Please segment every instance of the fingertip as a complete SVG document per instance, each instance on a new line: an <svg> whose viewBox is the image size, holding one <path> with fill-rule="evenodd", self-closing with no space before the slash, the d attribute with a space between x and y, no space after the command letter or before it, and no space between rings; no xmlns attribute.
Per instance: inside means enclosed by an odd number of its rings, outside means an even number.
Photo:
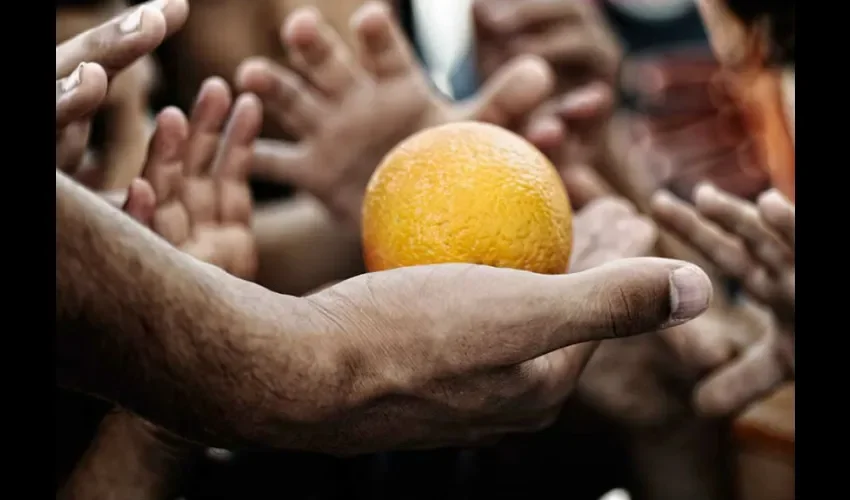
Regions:
<svg viewBox="0 0 850 500"><path fill-rule="evenodd" d="M652 195L650 202L651 209L660 211L664 211L675 205L676 199L673 194L666 190L660 190Z"/></svg>
<svg viewBox="0 0 850 500"><path fill-rule="evenodd" d="M208 98L223 99L230 101L231 97L231 91L230 87L224 79L218 76L207 77L202 84L200 93L205 94Z"/></svg>
<svg viewBox="0 0 850 500"><path fill-rule="evenodd" d="M523 55L514 59L512 65L517 75L517 85L522 84L528 86L526 91L530 94L543 95L549 95L552 91L554 87L555 77L554 73L549 64L543 58L533 55Z"/></svg>
<svg viewBox="0 0 850 500"><path fill-rule="evenodd" d="M157 130L170 137L182 140L188 135L188 121L184 113L178 108L174 106L169 106L160 111L156 118Z"/></svg>
<svg viewBox="0 0 850 500"><path fill-rule="evenodd" d="M670 305L671 311L669 324L664 327L668 327L684 323L702 314L710 304L713 293L712 283L707 274L698 266L691 264L685 264L670 272Z"/></svg>
<svg viewBox="0 0 850 500"><path fill-rule="evenodd" d="M545 115L532 119L526 130L525 136L527 140L543 151L554 149L561 145L566 140L566 130L562 122L552 115Z"/></svg>
<svg viewBox="0 0 850 500"><path fill-rule="evenodd" d="M561 102L559 108L559 112L567 118L575 119L590 118L594 117L611 109L614 104L614 92L610 85L602 82L594 82L568 93Z"/></svg>
<svg viewBox="0 0 850 500"><path fill-rule="evenodd" d="M168 21L163 11L152 4L144 4L135 11L131 11L119 24L120 29L129 35L135 34L144 39L150 48L146 51L151 50L164 40L168 32Z"/></svg>
<svg viewBox="0 0 850 500"><path fill-rule="evenodd" d="M240 126L245 128L245 134L246 140L251 140L259 134L262 126L262 105L260 100L254 93L243 93L238 96L233 111L234 118Z"/></svg>
<svg viewBox="0 0 850 500"><path fill-rule="evenodd" d="M698 204L701 202L711 201L717 193L717 189L710 183L705 181L700 181L695 187L693 191L693 197L694 201Z"/></svg>
<svg viewBox="0 0 850 500"><path fill-rule="evenodd" d="M190 8L188 0L154 0L148 4L156 8L162 12L166 21L167 33L172 34L181 28L185 23L188 18Z"/></svg>
<svg viewBox="0 0 850 500"><path fill-rule="evenodd" d="M282 27L281 34L284 43L299 46L303 46L312 43L319 34L318 30L322 17L320 12L315 6L308 6L295 9L286 19Z"/></svg>
<svg viewBox="0 0 850 500"><path fill-rule="evenodd" d="M389 7L383 2L370 1L363 4L352 16L349 23L352 30L367 36L371 36L378 32L382 31L387 24L391 17Z"/></svg>
<svg viewBox="0 0 850 500"><path fill-rule="evenodd" d="M263 93L269 89L271 85L271 81L268 77L268 62L265 58L259 57L251 57L242 62L237 68L235 78L236 87L241 91L247 91Z"/></svg>
<svg viewBox="0 0 850 500"><path fill-rule="evenodd" d="M104 93L107 91L108 83L108 77L105 69L100 64L94 63L83 63L80 68L80 74L81 82L84 82L93 89L101 89Z"/></svg>
<svg viewBox="0 0 850 500"><path fill-rule="evenodd" d="M783 210L789 208L792 204L777 188L772 188L762 194L757 198L757 203L760 208L770 210L781 209Z"/></svg>

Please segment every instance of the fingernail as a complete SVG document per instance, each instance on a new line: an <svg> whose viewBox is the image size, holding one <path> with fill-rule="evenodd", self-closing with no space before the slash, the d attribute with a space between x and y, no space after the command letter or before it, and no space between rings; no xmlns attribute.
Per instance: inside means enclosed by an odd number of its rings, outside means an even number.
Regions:
<svg viewBox="0 0 850 500"><path fill-rule="evenodd" d="M687 265L674 270L670 276L670 294L671 316L667 327L683 323L697 316L707 309L711 298L712 291L711 282L704 272L692 265Z"/></svg>
<svg viewBox="0 0 850 500"><path fill-rule="evenodd" d="M139 8L130 14L120 23L119 28L121 32L127 34L135 32L139 30L141 26L142 19L143 13L143 9Z"/></svg>
<svg viewBox="0 0 850 500"><path fill-rule="evenodd" d="M81 82L81 76L83 67L85 63L80 63L77 67L69 76L62 80L61 84L61 89L63 93L67 93L77 87Z"/></svg>

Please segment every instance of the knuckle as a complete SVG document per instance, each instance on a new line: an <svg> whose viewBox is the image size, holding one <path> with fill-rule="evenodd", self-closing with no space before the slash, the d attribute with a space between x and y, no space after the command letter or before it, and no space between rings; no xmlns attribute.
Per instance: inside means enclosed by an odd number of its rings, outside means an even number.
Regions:
<svg viewBox="0 0 850 500"><path fill-rule="evenodd" d="M633 301L623 287L617 286L612 293L608 294L605 311L608 329L612 338L618 338L626 336L628 327L634 323L636 319Z"/></svg>

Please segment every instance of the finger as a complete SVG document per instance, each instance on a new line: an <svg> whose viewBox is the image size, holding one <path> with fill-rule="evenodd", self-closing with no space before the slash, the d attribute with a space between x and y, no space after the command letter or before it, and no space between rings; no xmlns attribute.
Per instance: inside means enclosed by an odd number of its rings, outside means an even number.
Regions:
<svg viewBox="0 0 850 500"><path fill-rule="evenodd" d="M591 201L616 194L614 189L604 180L600 174L590 167L586 165L577 165L565 168L562 172L562 178L569 194L570 200L574 208L579 209L586 206Z"/></svg>
<svg viewBox="0 0 850 500"><path fill-rule="evenodd" d="M185 175L183 157L188 140L189 126L185 115L178 108L170 107L160 112L156 118L155 130L150 140L146 162L141 175L151 186L158 204L163 205L171 202L179 196Z"/></svg>
<svg viewBox="0 0 850 500"><path fill-rule="evenodd" d="M64 172L74 173L76 179L76 174L83 168L82 164L88 142L89 134L92 123L88 120L81 120L72 123L59 132L56 147L56 156L57 168Z"/></svg>
<svg viewBox="0 0 850 500"><path fill-rule="evenodd" d="M608 114L613 109L614 103L614 94L611 86L603 82L594 82L569 92L559 102L556 109L557 113L563 118L567 120L584 120L597 118Z"/></svg>
<svg viewBox="0 0 850 500"><path fill-rule="evenodd" d="M785 380L787 373L781 358L769 342L764 340L745 353L743 357L735 361L700 384L695 391L695 406L703 414L720 416L739 411L762 396L767 394Z"/></svg>
<svg viewBox="0 0 850 500"><path fill-rule="evenodd" d="M253 146L262 128L262 107L258 98L252 94L242 94L237 99L233 107L233 111L224 134L215 163L214 171L217 176L224 178L243 180L247 179L253 157Z"/></svg>
<svg viewBox="0 0 850 500"><path fill-rule="evenodd" d="M190 132L186 154L186 175L193 176L198 176L210 170L219 145L220 134L229 114L232 98L229 87L223 79L216 77L206 79L202 85L190 116L189 127Z"/></svg>
<svg viewBox="0 0 850 500"><path fill-rule="evenodd" d="M616 222L617 234L617 242L605 241L606 236L610 239L610 235L604 235L599 238L604 240L596 245L588 246L582 254L577 254L571 268L571 272L581 272L611 262L621 259L646 256L650 253L657 239L657 229L649 220L643 217L628 217Z"/></svg>
<svg viewBox="0 0 850 500"><path fill-rule="evenodd" d="M541 0L529 0L510 2L479 1L474 2L473 13L479 21L493 31L505 35L522 31L536 25L561 21L577 21L581 19L582 12L580 2Z"/></svg>
<svg viewBox="0 0 850 500"><path fill-rule="evenodd" d="M166 20L166 36L170 36L177 31L182 28L188 18L190 9L188 0L153 0L148 4L159 6Z"/></svg>
<svg viewBox="0 0 850 500"><path fill-rule="evenodd" d="M155 3L146 4L76 36L56 47L56 75L57 79L68 75L75 67L84 62L99 63L106 71L107 76L111 78L118 72L126 68L141 57L153 51L165 38L167 30L167 21L162 11Z"/></svg>
<svg viewBox="0 0 850 500"><path fill-rule="evenodd" d="M543 152L554 162L558 162L562 156L561 148L565 145L567 131L562 121L550 113L539 113L539 109L529 120L525 125L522 135L530 142Z"/></svg>
<svg viewBox="0 0 850 500"><path fill-rule="evenodd" d="M661 335L674 352L689 365L693 365L703 369L713 369L727 362L735 356L738 346L729 335L725 335L724 324L718 324L706 314L686 324L665 330Z"/></svg>
<svg viewBox="0 0 850 500"><path fill-rule="evenodd" d="M763 222L755 205L723 192L710 185L702 184L696 189L694 197L697 210L704 216L732 234L743 238L752 253L768 270L779 273L784 272L792 258L791 252Z"/></svg>
<svg viewBox="0 0 850 500"><path fill-rule="evenodd" d="M654 196L651 202L651 212L656 222L690 245L708 259L733 277L742 278L751 270L753 264L740 241L734 238L700 215L695 209L666 192L660 192Z"/></svg>
<svg viewBox="0 0 850 500"><path fill-rule="evenodd" d="M613 54L613 47L608 51L596 38L583 29L566 31L556 31L540 34L518 37L510 42L509 47L514 54L534 54L554 64L564 64L570 67L591 70L596 77L604 80L614 76L617 71L620 59L617 55Z"/></svg>
<svg viewBox="0 0 850 500"><path fill-rule="evenodd" d="M252 174L269 181L285 184L291 184L301 189L309 191L311 186L309 174L312 166L308 164L308 156L304 148L299 145L276 140L260 139L255 142L253 160L251 168Z"/></svg>
<svg viewBox="0 0 850 500"><path fill-rule="evenodd" d="M339 35L324 19L318 9L310 7L296 10L286 19L281 36L284 42L291 50L292 63L310 80L313 85L335 101L341 99L359 77L359 70L348 47Z"/></svg>
<svg viewBox="0 0 850 500"><path fill-rule="evenodd" d="M783 238L784 242L791 248L795 248L795 206L776 189L772 189L759 197L758 202L758 207L759 213L764 221L768 224L770 228Z"/></svg>
<svg viewBox="0 0 850 500"><path fill-rule="evenodd" d="M622 259L581 273L562 275L541 275L494 268L482 268L479 278L486 279L490 306L486 312L498 312L498 316L491 317L484 323L495 327L485 335L481 335L474 345L457 346L460 353L469 353L471 349L501 366L535 358L564 347L589 341L636 335L681 324L699 315L707 308L712 292L710 280L698 267L680 261L652 258Z"/></svg>
<svg viewBox="0 0 850 500"><path fill-rule="evenodd" d="M321 96L298 75L272 62L262 58L251 58L239 66L236 79L238 88L242 91L255 93L262 101L267 112L285 129L297 138L305 138L315 130L325 114Z"/></svg>
<svg viewBox="0 0 850 500"><path fill-rule="evenodd" d="M123 205L122 210L133 218L138 222L146 226L150 225L152 219L156 208L156 196L150 183L144 179L140 178L132 179L130 186L127 191L126 200Z"/></svg>
<svg viewBox="0 0 850 500"><path fill-rule="evenodd" d="M717 62L713 58L687 57L681 57L667 58L660 61L654 60L636 60L626 61L622 67L622 77L624 84L631 88L638 89L640 93L648 95L663 95L675 89L704 86L718 75L721 69Z"/></svg>
<svg viewBox="0 0 850 500"><path fill-rule="evenodd" d="M91 116L103 102L107 94L108 84L107 78L104 70L100 65L92 63L81 63L71 74L64 78L56 80L56 125L57 131L67 126L72 122Z"/></svg>
<svg viewBox="0 0 850 500"><path fill-rule="evenodd" d="M415 57L407 39L394 19L387 5L382 2L371 1L360 7L352 17L352 30L356 33L358 41L359 57L363 65L378 79L385 79L419 70Z"/></svg>
<svg viewBox="0 0 850 500"><path fill-rule="evenodd" d="M545 101L552 92L554 77L548 65L541 59L531 56L523 56L510 61L486 82L479 95L470 105L469 112L472 119L489 122L502 126L509 126L522 119Z"/></svg>

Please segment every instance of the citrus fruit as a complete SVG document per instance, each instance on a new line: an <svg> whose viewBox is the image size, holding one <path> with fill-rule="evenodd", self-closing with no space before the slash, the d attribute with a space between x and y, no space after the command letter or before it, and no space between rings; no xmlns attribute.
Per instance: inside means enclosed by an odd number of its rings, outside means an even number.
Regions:
<svg viewBox="0 0 850 500"><path fill-rule="evenodd" d="M543 154L523 138L497 126L474 122L461 122L443 125L424 130L406 139L386 155L367 185L362 214L363 251L367 269L376 271L408 266L444 263L470 263L512 268L547 274L566 273L572 247L572 215L569 200L557 171Z"/></svg>

